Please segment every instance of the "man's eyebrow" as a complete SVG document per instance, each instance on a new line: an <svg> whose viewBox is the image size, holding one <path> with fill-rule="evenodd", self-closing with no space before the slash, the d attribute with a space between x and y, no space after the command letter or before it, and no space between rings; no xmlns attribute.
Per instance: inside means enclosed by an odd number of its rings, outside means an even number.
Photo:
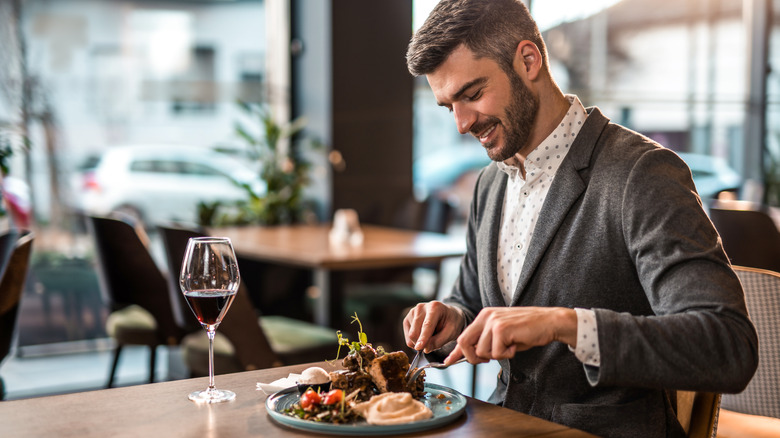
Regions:
<svg viewBox="0 0 780 438"><path fill-rule="evenodd" d="M459 100L462 95L470 88L476 85L482 85L488 81L487 77L480 77L472 80L463 85L456 93L454 93L451 99L453 101ZM449 105L444 103L438 102L438 106L446 106Z"/></svg>

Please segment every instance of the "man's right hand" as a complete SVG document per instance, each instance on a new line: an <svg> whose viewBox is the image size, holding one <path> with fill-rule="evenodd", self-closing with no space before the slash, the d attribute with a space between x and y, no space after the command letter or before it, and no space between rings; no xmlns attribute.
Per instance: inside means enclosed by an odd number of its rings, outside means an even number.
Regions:
<svg viewBox="0 0 780 438"><path fill-rule="evenodd" d="M403 322L403 328L407 345L414 350L422 350L426 353L439 349L449 342L455 340L464 328L464 314L457 308L438 301L430 302L417 304L406 316Z"/></svg>

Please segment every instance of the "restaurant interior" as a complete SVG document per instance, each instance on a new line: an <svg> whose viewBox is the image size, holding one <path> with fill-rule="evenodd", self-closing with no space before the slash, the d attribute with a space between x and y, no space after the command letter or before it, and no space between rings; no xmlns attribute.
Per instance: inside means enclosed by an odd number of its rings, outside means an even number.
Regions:
<svg viewBox="0 0 780 438"><path fill-rule="evenodd" d="M238 292L213 341L215 378L335 359L341 334L352 339L364 332L375 346L412 355L403 338L402 318L413 305L447 296L458 275L472 191L479 171L491 161L475 138L457 133L450 113L438 106L426 79L409 75L404 54L411 37L437 0L10 0L0 2L0 165L2 200L0 215L0 407L33 400L202 378L209 375L209 339L183 298L180 278L190 237L230 236L240 271ZM721 236L725 250L743 284L748 308L759 335L761 363L744 393L718 395L688 418L693 433L697 416L706 417L713 437L780 436L780 129L780 48L780 0L525 0L547 43L552 73L563 92L577 95L586 107L597 106L607 117L676 151L689 167L703 206ZM494 362L429 371L425 379L484 403L493 391L498 365Z"/></svg>

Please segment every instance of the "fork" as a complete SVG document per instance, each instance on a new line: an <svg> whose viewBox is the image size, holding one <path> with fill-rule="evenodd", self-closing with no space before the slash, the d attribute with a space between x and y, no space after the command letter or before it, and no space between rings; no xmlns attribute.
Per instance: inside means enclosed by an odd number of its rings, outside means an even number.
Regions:
<svg viewBox="0 0 780 438"><path fill-rule="evenodd" d="M467 359L464 357L453 363L449 365L442 363L437 362L429 363L418 368L412 372L407 381L407 386L413 382L419 377L423 370L427 368L444 369L448 368L450 366L458 364L466 361Z"/></svg>
<svg viewBox="0 0 780 438"><path fill-rule="evenodd" d="M422 350L417 350L415 355L413 359L410 364L409 368L405 376L406 377L408 378L413 371L419 361L420 356Z"/></svg>

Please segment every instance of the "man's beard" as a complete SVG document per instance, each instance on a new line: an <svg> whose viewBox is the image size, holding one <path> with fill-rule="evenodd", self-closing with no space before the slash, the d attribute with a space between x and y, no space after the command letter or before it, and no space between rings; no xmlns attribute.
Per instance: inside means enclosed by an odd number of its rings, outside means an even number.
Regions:
<svg viewBox="0 0 780 438"><path fill-rule="evenodd" d="M509 105L505 111L505 123L496 117L489 117L483 122L471 128L471 132L476 136L490 126L497 124L504 128L503 147L495 147L495 142L500 139L493 140L484 144L488 155L493 161L504 161L515 155L528 143L531 131L538 111L539 101L524 84L518 74L513 71L509 75L512 97Z"/></svg>

